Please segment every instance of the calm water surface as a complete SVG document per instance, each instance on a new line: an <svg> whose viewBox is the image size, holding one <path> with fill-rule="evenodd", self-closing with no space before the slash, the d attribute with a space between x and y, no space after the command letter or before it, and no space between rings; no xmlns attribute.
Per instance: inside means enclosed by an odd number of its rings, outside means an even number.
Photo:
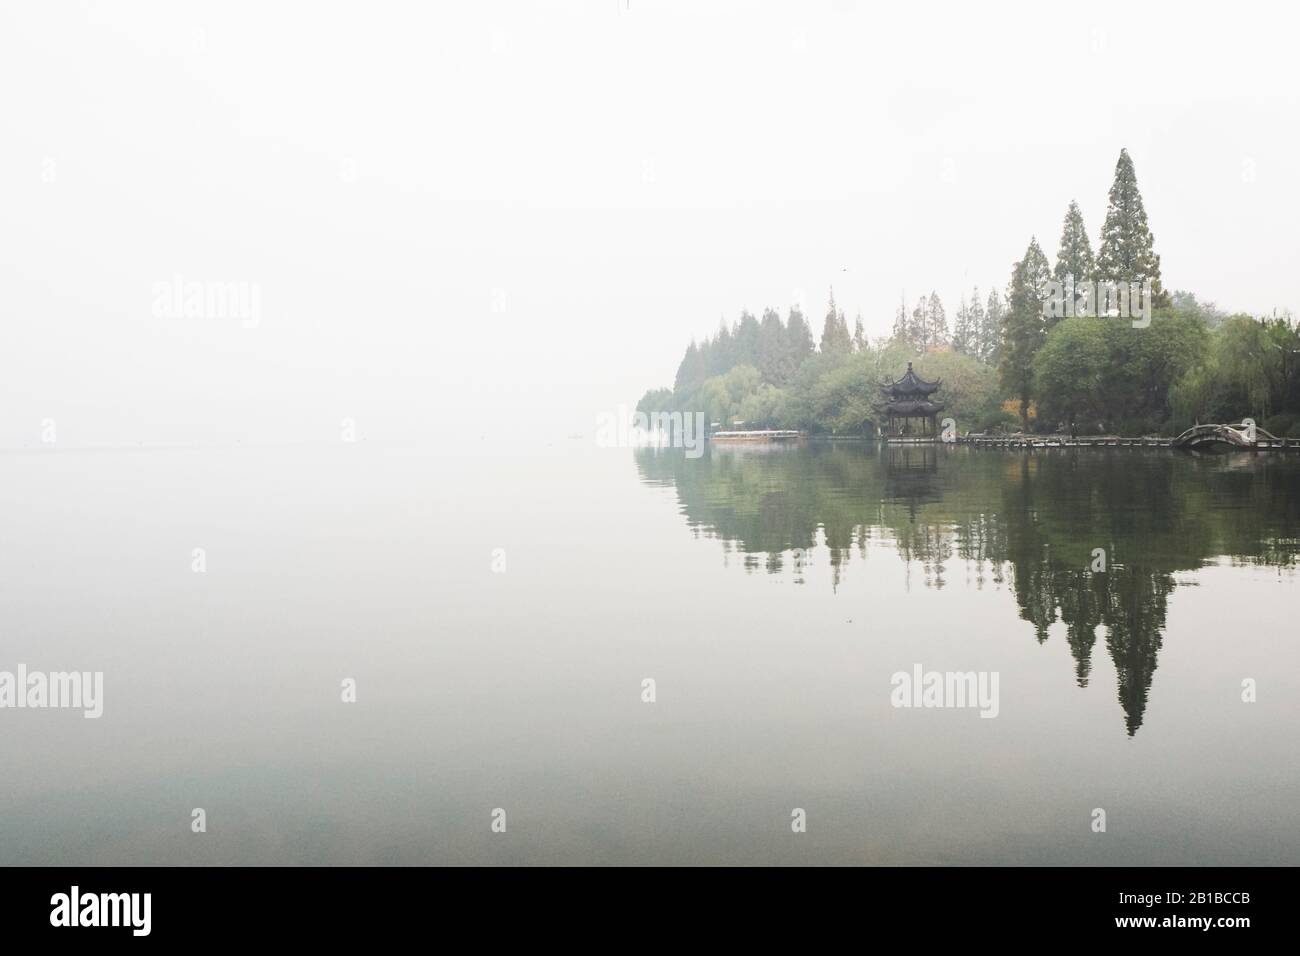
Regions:
<svg viewBox="0 0 1300 956"><path fill-rule="evenodd" d="M70 711L0 710L0 862L45 864L802 863L1294 864L1300 861L1300 674L1295 570L1300 539L1300 456L1197 458L1127 449L1035 452L813 444L798 448L719 448L694 461L677 451L595 450L578 441L528 449L483 443L467 447L364 446L0 454L0 669L103 670L106 712L97 722ZM1000 713L892 708L890 676L920 664L927 670L998 672ZM341 679L357 680L358 703L340 703ZM189 832L193 807L207 810L208 833ZM807 810L807 833L790 832L794 807ZM489 831L495 807L507 810L507 833ZM193 574L191 552L204 547L208 572ZM1107 833L1089 829L1096 807L1107 810ZM642 679L656 680L657 702L641 702ZM1257 703L1241 702L1244 679L1257 681ZM1092 572L1095 548L1106 551L1106 572ZM492 571L495 548L505 549L505 573Z"/></svg>

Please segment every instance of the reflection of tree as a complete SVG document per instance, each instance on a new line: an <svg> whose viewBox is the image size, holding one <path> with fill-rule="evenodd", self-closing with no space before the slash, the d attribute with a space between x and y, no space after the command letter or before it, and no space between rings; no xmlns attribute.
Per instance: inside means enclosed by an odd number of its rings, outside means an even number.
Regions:
<svg viewBox="0 0 1300 956"><path fill-rule="evenodd" d="M1079 686L1088 686L1099 626L1107 628L1105 646L1118 675L1119 699L1130 735L1141 725L1161 643L1175 573L1224 556L1238 563L1294 568L1300 535L1300 463L1282 457L1187 459L1173 454L1093 450L1024 454L938 445L908 447L817 443L801 447L711 448L703 458L690 461L679 451L638 450L636 463L644 481L675 487L687 522L696 534L717 538L742 555L746 570L776 573L795 563L795 581L802 584L802 554L813 555L820 530L835 587L873 541L886 541L904 562L909 582L917 565L924 586L939 589L950 583L953 560L964 564L966 583L980 589L989 578L1001 584L1007 568L1021 619L1033 625L1038 642L1047 641L1052 624L1062 623ZM1107 570L1093 571L1096 548L1103 552Z"/></svg>
<svg viewBox="0 0 1300 956"><path fill-rule="evenodd" d="M1107 646L1118 676L1118 698L1124 713L1128 733L1132 736L1141 725L1153 676L1166 618L1166 599L1173 589L1172 576L1159 572L1152 574L1123 568L1112 569L1107 576L1111 583L1108 593L1109 603L1102 618L1108 629Z"/></svg>
<svg viewBox="0 0 1300 956"><path fill-rule="evenodd" d="M1076 680L1080 687L1087 687L1091 669L1091 654L1096 638L1096 628L1101 622L1101 609L1107 605L1106 594L1107 576L1078 569L1062 571L1064 580L1057 589L1061 618L1067 627L1067 641L1076 664Z"/></svg>

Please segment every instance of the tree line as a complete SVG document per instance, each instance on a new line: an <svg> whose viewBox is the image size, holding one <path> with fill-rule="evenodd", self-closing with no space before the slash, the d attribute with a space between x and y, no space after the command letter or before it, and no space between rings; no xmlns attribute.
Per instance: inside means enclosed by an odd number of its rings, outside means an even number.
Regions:
<svg viewBox="0 0 1300 956"><path fill-rule="evenodd" d="M1272 434L1300 437L1300 328L1288 312L1262 317L1226 314L1188 292L1167 292L1131 156L1121 149L1095 255L1077 201L1068 205L1054 265L1033 237L1014 266L1005 292L962 294L951 323L938 293L922 296L910 310L900 302L889 337L869 342L859 313L852 332L832 290L819 338L797 305L783 317L770 307L758 318L747 310L730 326L722 319L716 334L688 346L671 387L646 392L638 411L702 411L718 424L802 429L813 433L874 434L879 414L879 385L898 376L909 360L924 378L945 380L941 398L962 432L997 429L1047 432L1068 429L1082 433L1171 434L1199 421L1229 422L1252 416ZM1043 308L1053 284L1069 293L1085 284L1149 283L1152 322L1146 328L1084 308L1069 318Z"/></svg>

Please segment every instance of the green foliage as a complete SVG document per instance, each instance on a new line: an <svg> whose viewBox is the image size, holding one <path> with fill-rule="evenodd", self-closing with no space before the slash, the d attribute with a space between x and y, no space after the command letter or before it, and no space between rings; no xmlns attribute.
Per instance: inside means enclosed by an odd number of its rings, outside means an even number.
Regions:
<svg viewBox="0 0 1300 956"><path fill-rule="evenodd" d="M843 355L852 352L852 342L843 311L837 310L832 291L829 304L829 308L824 321L822 334L820 342L820 349L823 354L832 354Z"/></svg>
<svg viewBox="0 0 1300 956"><path fill-rule="evenodd" d="M811 398L814 415L830 433L841 435L861 435L874 433L874 406L879 382L870 378L870 370L875 366L865 357L856 357L831 370L814 383Z"/></svg>
<svg viewBox="0 0 1300 956"><path fill-rule="evenodd" d="M1095 262L1092 249L1077 202L1071 201L1064 219L1056 266L1053 271L1054 278L1063 282L1071 276L1078 282L1091 279L1095 269Z"/></svg>
<svg viewBox="0 0 1300 956"><path fill-rule="evenodd" d="M758 320L745 309L732 334L734 345L729 368L744 364L757 366L759 359L761 332ZM717 369L713 374L718 374L727 369Z"/></svg>
<svg viewBox="0 0 1300 956"><path fill-rule="evenodd" d="M979 326L980 330L978 342L978 357L996 366L1000 363L1001 328L1005 315L1003 302L994 288L989 294L987 303Z"/></svg>
<svg viewBox="0 0 1300 956"><path fill-rule="evenodd" d="M736 419L744 422L746 428L777 428L782 427L788 397L785 391L768 383L763 383L742 398L736 412Z"/></svg>
<svg viewBox="0 0 1300 956"><path fill-rule="evenodd" d="M760 327L758 367L764 382L779 386L787 383L795 370L786 330L777 312L770 308L765 311Z"/></svg>
<svg viewBox="0 0 1300 956"><path fill-rule="evenodd" d="M901 302L896 313L893 325L891 338L896 341L910 341L910 331L908 311L907 311L905 300Z"/></svg>
<svg viewBox="0 0 1300 956"><path fill-rule="evenodd" d="M674 410L676 406L673 390L666 388L648 390L637 405L635 411L650 414Z"/></svg>
<svg viewBox="0 0 1300 956"><path fill-rule="evenodd" d="M1270 417L1260 424L1265 430L1277 437L1295 437L1300 436L1300 414L1286 412Z"/></svg>
<svg viewBox="0 0 1300 956"><path fill-rule="evenodd" d="M1274 435L1300 437L1300 327L1287 315L1258 319L1242 315L1229 317L1210 329L1203 310L1161 309L1147 328L1133 328L1129 321L1090 317L1066 318L1044 333L1030 359L1028 392L1037 409L1036 428L1067 431L1072 423L1080 433L1159 434L1173 435L1198 422L1234 422L1250 416ZM919 354L909 339L897 337L855 350L814 351L792 315L795 334L769 309L758 335L781 360L765 371L747 362L699 379L701 368L713 367L721 343L736 339L740 326L701 345L692 342L679 370L680 388L651 390L637 404L637 411L704 411L711 422L745 421L748 427L797 428L816 434L855 435L875 433L880 385L897 378L910 360L921 377L944 382L938 396L963 433L1009 423L1002 403L1025 393L1006 388L1005 367L997 369L973 355L942 348ZM1023 310L1044 270L1041 262L1028 269L1020 262L1011 297ZM1017 343L1010 338L1003 355L1018 356ZM1024 261L1035 261L1032 245Z"/></svg>
<svg viewBox="0 0 1300 956"><path fill-rule="evenodd" d="M740 408L745 398L758 389L761 383L761 376L758 370L750 365L738 365L724 375L712 377L703 383L693 409L703 411L710 422L719 422L723 428L730 427L732 422L738 419Z"/></svg>
<svg viewBox="0 0 1300 956"><path fill-rule="evenodd" d="M996 370L972 356L952 351L929 352L915 361L914 369L923 379L943 381L939 396L946 406L941 417L952 417L957 424L959 432L982 431L1003 423L1005 419L1001 406L1004 399Z"/></svg>
<svg viewBox="0 0 1300 956"><path fill-rule="evenodd" d="M1095 271L1095 260L1077 202L1071 201L1065 217L1056 263L1052 276L1067 289L1073 289L1077 283L1091 280ZM1047 328L1051 329L1059 317L1048 316L1046 320Z"/></svg>
<svg viewBox="0 0 1300 956"><path fill-rule="evenodd" d="M1252 417L1273 434L1286 437L1264 423L1286 413L1300 414L1300 327L1287 315L1256 319L1242 314L1224 319L1210 334L1205 359L1199 366L1189 370L1177 384L1172 400L1176 423L1185 425L1208 421L1227 422ZM1204 324L1201 313L1182 313Z"/></svg>
<svg viewBox="0 0 1300 956"><path fill-rule="evenodd" d="M960 353L969 353L975 350L975 334L976 328L972 321L972 312L964 296L961 297L955 317L951 342L953 350Z"/></svg>
<svg viewBox="0 0 1300 956"><path fill-rule="evenodd" d="M1100 430L1131 434L1155 433L1174 419L1175 387L1205 364L1210 333L1196 316L1162 311L1154 316L1149 328L1133 328L1131 323L1102 318L1075 318L1062 320L1051 332L1035 360L1035 389L1040 420L1050 429L1075 423L1082 432Z"/></svg>
<svg viewBox="0 0 1300 956"><path fill-rule="evenodd" d="M1229 316L1215 306L1213 302L1200 302L1194 293L1183 290L1175 290L1170 295L1172 307L1175 311L1183 312L1196 315L1203 320L1208 327L1212 329L1218 328Z"/></svg>
<svg viewBox="0 0 1300 956"><path fill-rule="evenodd" d="M1071 318L1059 322L1047 337L1043 347L1035 357L1034 366L1039 411L1047 418L1064 422L1067 427L1074 423L1083 434L1102 429L1094 428L1106 415L1105 385L1108 359L1108 349L1105 326L1115 324L1109 320L1094 318Z"/></svg>
<svg viewBox="0 0 1300 956"><path fill-rule="evenodd" d="M706 411L711 421L803 429L812 433L863 434L874 432L881 384L897 378L910 360L924 378L944 380L938 399L964 432L1008 423L1008 399L1018 407L1021 429L1029 429L1031 405L1039 431L1075 426L1081 433L1104 430L1130 435L1150 433L1176 434L1192 424L1253 418L1274 434L1296 436L1300 429L1300 329L1289 314L1259 318L1226 314L1181 289L1170 295L1160 286L1160 263L1129 153L1121 150L1095 261L1077 203L1068 206L1054 270L1034 239L1014 267L1005 298L993 289L983 304L977 287L958 307L950 340L946 312L936 292L920 297L913 308L900 301L889 341L870 344L859 315L852 335L832 293L816 350L811 325L796 307L784 324L775 310L765 309L761 322L746 310L730 328L724 321L714 337L689 344L671 388L648 391L637 406L640 411ZM1044 317L1043 303L1052 277L1065 284L1069 278L1111 282L1152 280L1154 316L1148 328L1134 328L1126 319Z"/></svg>
<svg viewBox="0 0 1300 956"><path fill-rule="evenodd" d="M1030 243L1023 258L1015 264L1008 293L1007 311L1002 326L999 367L1003 387L1019 400L1022 428L1029 429L1028 407L1034 396L1034 376L1033 361L1047 334L1042 308L1050 275L1048 262L1034 238Z"/></svg>
<svg viewBox="0 0 1300 956"><path fill-rule="evenodd" d="M811 329L799 308L795 306L790 309L786 332L790 354L796 370L813 352L815 347Z"/></svg>
<svg viewBox="0 0 1300 956"><path fill-rule="evenodd" d="M927 330L928 338L926 343L927 347L940 347L949 344L949 333L946 313L940 299L936 293L932 291L927 302Z"/></svg>
<svg viewBox="0 0 1300 956"><path fill-rule="evenodd" d="M1169 300L1161 285L1160 258L1154 251L1154 237L1149 228L1145 208L1137 183L1134 165L1126 149L1122 149L1116 166L1096 264L1096 280L1108 282L1152 281L1153 301L1157 307L1168 306Z"/></svg>

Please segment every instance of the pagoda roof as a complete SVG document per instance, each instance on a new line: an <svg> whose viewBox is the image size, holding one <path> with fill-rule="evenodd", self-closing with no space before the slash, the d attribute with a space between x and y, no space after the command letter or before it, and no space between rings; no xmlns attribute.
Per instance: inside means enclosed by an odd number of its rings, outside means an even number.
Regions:
<svg viewBox="0 0 1300 956"><path fill-rule="evenodd" d="M920 377L915 373L911 362L909 361L905 375L895 383L880 386L891 399L918 398L932 394L941 386L941 380L928 382Z"/></svg>
<svg viewBox="0 0 1300 956"><path fill-rule="evenodd" d="M930 415L938 413L945 408L944 404L921 400L903 400L899 401L892 401L885 404L884 409L888 414L905 417L909 416Z"/></svg>

